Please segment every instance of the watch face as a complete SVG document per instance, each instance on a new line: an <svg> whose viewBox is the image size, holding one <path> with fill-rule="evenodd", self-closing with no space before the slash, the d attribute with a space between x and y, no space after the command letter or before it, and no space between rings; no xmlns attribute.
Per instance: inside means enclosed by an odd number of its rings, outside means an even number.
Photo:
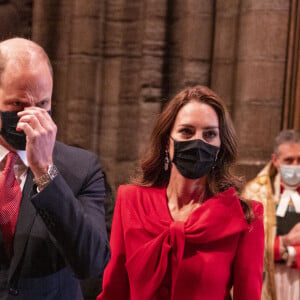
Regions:
<svg viewBox="0 0 300 300"><path fill-rule="evenodd" d="M33 181L37 186L40 191L42 189L51 182L59 173L58 169L53 165L49 165L47 172L47 173L36 179L35 177L33 180Z"/></svg>
<svg viewBox="0 0 300 300"><path fill-rule="evenodd" d="M51 179L54 179L58 174L58 170L55 165L50 165L48 168L48 173Z"/></svg>

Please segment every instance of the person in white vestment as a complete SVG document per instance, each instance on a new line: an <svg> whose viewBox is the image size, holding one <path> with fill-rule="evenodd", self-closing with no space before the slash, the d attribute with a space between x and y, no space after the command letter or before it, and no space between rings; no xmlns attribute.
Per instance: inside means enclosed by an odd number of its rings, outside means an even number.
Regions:
<svg viewBox="0 0 300 300"><path fill-rule="evenodd" d="M272 155L271 160L259 173L255 178L246 184L242 196L246 198L257 200L263 203L264 207L265 245L264 270L264 280L262 296L263 300L300 300L300 132L291 129L281 131L276 138Z"/></svg>

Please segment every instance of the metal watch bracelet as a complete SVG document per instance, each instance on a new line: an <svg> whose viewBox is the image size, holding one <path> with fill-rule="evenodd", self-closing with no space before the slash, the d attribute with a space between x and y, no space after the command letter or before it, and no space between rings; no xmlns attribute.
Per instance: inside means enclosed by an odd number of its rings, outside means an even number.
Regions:
<svg viewBox="0 0 300 300"><path fill-rule="evenodd" d="M42 189L52 181L59 173L59 172L56 166L54 165L49 165L47 171L48 172L44 174L38 178L34 178L33 181L37 186L40 190Z"/></svg>

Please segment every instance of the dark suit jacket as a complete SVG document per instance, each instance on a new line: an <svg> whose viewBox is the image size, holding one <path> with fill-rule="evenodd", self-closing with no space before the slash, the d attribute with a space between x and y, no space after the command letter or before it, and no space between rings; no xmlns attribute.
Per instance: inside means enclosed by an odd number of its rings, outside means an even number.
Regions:
<svg viewBox="0 0 300 300"><path fill-rule="evenodd" d="M104 207L105 187L100 165L95 155L87 151L57 142L54 149L53 160L60 173L52 182L39 193L37 193L32 181L33 175L29 169L25 184L17 223L14 241L14 254L9 265L3 250L2 236L0 239L0 286L2 284L2 293L8 295L8 299L59 299L63 300L70 299L83 299L78 278L95 277L101 274L110 257L109 245L107 239L105 226ZM6 278L8 287L4 289Z"/></svg>

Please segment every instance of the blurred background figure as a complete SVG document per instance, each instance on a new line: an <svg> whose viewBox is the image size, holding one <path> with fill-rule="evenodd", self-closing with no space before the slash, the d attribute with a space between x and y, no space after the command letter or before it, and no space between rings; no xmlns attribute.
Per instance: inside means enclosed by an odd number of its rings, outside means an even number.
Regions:
<svg viewBox="0 0 300 300"><path fill-rule="evenodd" d="M276 138L271 160L257 176L247 184L243 192L244 197L255 199L263 203L264 207L265 247L264 275L263 295L262 300L300 300L300 189L300 133L295 130L282 130Z"/></svg>

